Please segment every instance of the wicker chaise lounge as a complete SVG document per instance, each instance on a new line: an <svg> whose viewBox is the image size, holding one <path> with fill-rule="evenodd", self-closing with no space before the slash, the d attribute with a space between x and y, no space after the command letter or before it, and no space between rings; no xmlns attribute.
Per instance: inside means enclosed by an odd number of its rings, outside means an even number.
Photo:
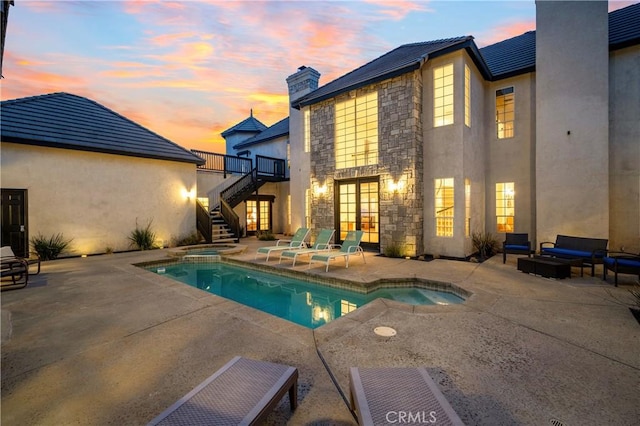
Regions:
<svg viewBox="0 0 640 426"><path fill-rule="evenodd" d="M463 423L445 398L424 367L389 368L365 368L351 367L350 372L350 397L352 410L356 413L359 425L366 426L407 423L416 424L463 425Z"/></svg>
<svg viewBox="0 0 640 426"><path fill-rule="evenodd" d="M289 366L262 361L252 360L236 356L219 370L150 422L149 425L188 425L192 426L205 425L253 425L261 423L279 403L285 393L289 393L291 411L297 407L297 389L298 369Z"/></svg>

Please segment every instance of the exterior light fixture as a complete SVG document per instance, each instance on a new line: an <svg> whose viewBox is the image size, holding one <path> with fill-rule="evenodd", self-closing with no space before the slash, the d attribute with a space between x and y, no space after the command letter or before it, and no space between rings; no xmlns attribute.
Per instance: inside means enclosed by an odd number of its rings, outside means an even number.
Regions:
<svg viewBox="0 0 640 426"><path fill-rule="evenodd" d="M325 195L327 191L327 187L326 184L324 185L317 185L314 187L314 191L317 196L321 196Z"/></svg>
<svg viewBox="0 0 640 426"><path fill-rule="evenodd" d="M188 190L185 188L183 188L181 192L183 197L187 200L189 201L194 198L195 198L195 191L194 189Z"/></svg>
<svg viewBox="0 0 640 426"><path fill-rule="evenodd" d="M399 179L396 181L390 180L388 184L388 188L389 192L399 192L403 191L405 184L403 180Z"/></svg>

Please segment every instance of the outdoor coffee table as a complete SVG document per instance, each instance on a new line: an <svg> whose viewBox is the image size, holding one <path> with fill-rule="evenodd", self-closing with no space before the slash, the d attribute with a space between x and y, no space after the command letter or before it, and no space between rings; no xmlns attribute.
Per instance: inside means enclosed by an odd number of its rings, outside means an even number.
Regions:
<svg viewBox="0 0 640 426"><path fill-rule="evenodd" d="M562 279L571 277L571 266L579 266L581 269L581 275L582 277L583 263L581 259L564 259L542 256L535 256L531 258L525 257L518 258L517 268L518 270L526 273L530 273L548 278Z"/></svg>

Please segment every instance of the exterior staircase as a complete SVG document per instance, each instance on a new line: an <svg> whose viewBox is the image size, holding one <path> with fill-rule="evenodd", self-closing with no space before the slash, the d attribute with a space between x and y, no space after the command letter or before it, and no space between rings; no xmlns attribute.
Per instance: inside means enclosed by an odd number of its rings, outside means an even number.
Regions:
<svg viewBox="0 0 640 426"><path fill-rule="evenodd" d="M240 221L233 208L256 192L259 188L267 182L279 182L287 180L285 172L285 160L257 155L256 160L256 167L248 168L250 171L246 172L246 163L240 163L242 167L228 168L231 157L224 155L225 173L243 171L243 175L220 192L217 205L209 205L213 209L209 211L197 201L197 228L207 242L239 242L240 234ZM233 157L236 161L243 160L252 163L250 159L242 159ZM206 154L198 151L198 155ZM210 202L213 198L209 196Z"/></svg>
<svg viewBox="0 0 640 426"><path fill-rule="evenodd" d="M210 213L212 225L212 237L211 239L213 243L233 243L237 241L231 228L226 222L218 208Z"/></svg>

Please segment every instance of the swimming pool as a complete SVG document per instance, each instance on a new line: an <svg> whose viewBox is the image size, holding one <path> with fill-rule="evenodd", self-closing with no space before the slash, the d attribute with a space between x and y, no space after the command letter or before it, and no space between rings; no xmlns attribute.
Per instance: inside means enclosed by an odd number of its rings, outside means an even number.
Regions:
<svg viewBox="0 0 640 426"><path fill-rule="evenodd" d="M451 293L416 287L379 288L367 293L353 289L339 288L256 270L222 262L179 262L165 265L146 266L147 270L160 274L200 289L310 328L316 328L352 311L380 297L415 305L444 305L460 303L465 300Z"/></svg>

